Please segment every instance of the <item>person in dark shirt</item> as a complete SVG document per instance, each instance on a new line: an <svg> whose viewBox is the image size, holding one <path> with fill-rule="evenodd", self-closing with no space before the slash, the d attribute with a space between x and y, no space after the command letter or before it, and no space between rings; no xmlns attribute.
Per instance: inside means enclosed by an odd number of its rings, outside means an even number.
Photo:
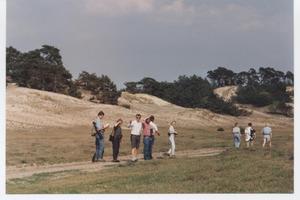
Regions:
<svg viewBox="0 0 300 200"><path fill-rule="evenodd" d="M123 120L122 119L118 119L116 123L113 128L112 137L113 135L113 140L110 142L112 142L113 156L113 161L111 162L121 162L118 159L120 145L122 138L122 130L121 126L123 122Z"/></svg>

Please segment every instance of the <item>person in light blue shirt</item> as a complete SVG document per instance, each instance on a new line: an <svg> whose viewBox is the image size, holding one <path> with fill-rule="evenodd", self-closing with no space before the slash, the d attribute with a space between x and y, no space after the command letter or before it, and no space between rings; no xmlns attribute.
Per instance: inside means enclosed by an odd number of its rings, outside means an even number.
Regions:
<svg viewBox="0 0 300 200"><path fill-rule="evenodd" d="M272 143L271 145L272 134L272 130L269 125L270 124L266 123L264 128L262 129L263 139L263 146L262 144L263 148L264 148L267 142L268 143L269 141L269 147L271 148Z"/></svg>
<svg viewBox="0 0 300 200"><path fill-rule="evenodd" d="M233 137L235 148L239 149L238 148L240 147L241 137L241 132L239 126L238 128L238 123L235 123L232 131Z"/></svg>
<svg viewBox="0 0 300 200"><path fill-rule="evenodd" d="M102 120L104 116L104 112L102 111L100 111L97 116L93 123L95 130L95 141L96 149L92 159L92 162L103 162L104 146L104 126L102 122Z"/></svg>

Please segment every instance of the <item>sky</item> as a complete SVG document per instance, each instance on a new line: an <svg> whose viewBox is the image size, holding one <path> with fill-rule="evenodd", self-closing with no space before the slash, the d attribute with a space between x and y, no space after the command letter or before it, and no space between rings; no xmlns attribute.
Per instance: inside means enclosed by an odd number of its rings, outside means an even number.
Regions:
<svg viewBox="0 0 300 200"><path fill-rule="evenodd" d="M52 45L60 49L65 67L77 78L79 73L84 70L93 73L108 75L120 88L124 87L123 83L127 81L137 81L145 77L152 77L159 81L173 81L180 75L190 75L195 74L205 77L207 71L223 66L237 72L251 68L272 67L284 71L293 71L293 0L42 0L8 0L7 7L6 47L12 46L23 52L39 48L44 44Z"/></svg>

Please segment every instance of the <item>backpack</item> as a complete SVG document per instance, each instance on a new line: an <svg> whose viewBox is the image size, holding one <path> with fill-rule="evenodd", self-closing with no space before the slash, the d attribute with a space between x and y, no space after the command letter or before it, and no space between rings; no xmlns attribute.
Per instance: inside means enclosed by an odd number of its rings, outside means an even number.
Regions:
<svg viewBox="0 0 300 200"><path fill-rule="evenodd" d="M250 135L251 138L254 139L256 138L256 133L255 135L256 130L251 128Z"/></svg>

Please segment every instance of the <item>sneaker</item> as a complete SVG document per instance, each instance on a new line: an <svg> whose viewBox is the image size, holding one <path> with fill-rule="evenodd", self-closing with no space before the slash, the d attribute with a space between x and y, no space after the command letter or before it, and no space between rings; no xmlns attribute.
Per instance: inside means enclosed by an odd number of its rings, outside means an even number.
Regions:
<svg viewBox="0 0 300 200"><path fill-rule="evenodd" d="M130 160L134 162L138 160L136 157L134 157Z"/></svg>
<svg viewBox="0 0 300 200"><path fill-rule="evenodd" d="M98 162L107 162L103 159L99 159L101 160L98 160Z"/></svg>
<svg viewBox="0 0 300 200"><path fill-rule="evenodd" d="M92 158L92 162L96 162L96 153L94 153Z"/></svg>
<svg viewBox="0 0 300 200"><path fill-rule="evenodd" d="M170 155L170 159L171 157L173 159L177 157L174 155Z"/></svg>
<svg viewBox="0 0 300 200"><path fill-rule="evenodd" d="M112 162L121 162L118 160L112 160Z"/></svg>

